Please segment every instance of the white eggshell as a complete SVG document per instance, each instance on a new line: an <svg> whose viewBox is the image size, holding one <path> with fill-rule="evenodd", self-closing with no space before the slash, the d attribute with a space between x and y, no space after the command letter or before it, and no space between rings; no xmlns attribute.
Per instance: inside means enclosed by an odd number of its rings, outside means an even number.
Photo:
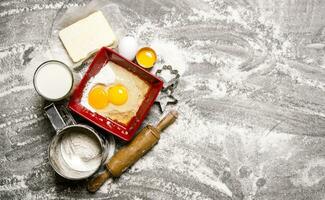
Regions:
<svg viewBox="0 0 325 200"><path fill-rule="evenodd" d="M127 37L124 37L120 40L118 48L119 53L126 58L132 61L134 59L138 49L138 45L136 40L135 39L135 38L129 36L125 36Z"/></svg>

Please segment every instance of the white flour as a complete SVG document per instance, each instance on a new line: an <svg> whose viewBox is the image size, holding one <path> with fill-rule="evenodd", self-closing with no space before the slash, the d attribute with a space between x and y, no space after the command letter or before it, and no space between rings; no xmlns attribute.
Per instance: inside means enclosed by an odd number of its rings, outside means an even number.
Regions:
<svg viewBox="0 0 325 200"><path fill-rule="evenodd" d="M84 90L81 100L81 105L93 112L95 112L95 110L93 107L89 105L88 100L88 95L90 91L94 86L98 84L102 84L107 85L113 83L115 80L115 74L113 70L111 69L109 65L105 65L107 66L102 67L100 71L94 76L90 78Z"/></svg>
<svg viewBox="0 0 325 200"><path fill-rule="evenodd" d="M94 171L98 168L101 163L101 147L99 143L95 137L90 135L85 134L83 133L73 132L64 136L63 136L61 144L60 143L61 149L61 155L63 159L69 167L74 170L79 171Z"/></svg>
<svg viewBox="0 0 325 200"><path fill-rule="evenodd" d="M171 41L167 41L156 38L151 42L150 46L156 51L156 52L158 56L158 63L156 64L151 72L151 73L155 74L156 70L162 67L160 64L165 65L172 65L173 69L179 70L178 71L181 75L185 72L188 67L187 63L185 59L186 53L183 49L179 48L175 43Z"/></svg>

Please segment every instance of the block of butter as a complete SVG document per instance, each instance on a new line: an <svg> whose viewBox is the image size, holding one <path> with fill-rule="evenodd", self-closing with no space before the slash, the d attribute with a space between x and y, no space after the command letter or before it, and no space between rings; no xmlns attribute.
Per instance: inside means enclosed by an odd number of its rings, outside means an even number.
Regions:
<svg viewBox="0 0 325 200"><path fill-rule="evenodd" d="M87 57L89 53L90 53L104 46L110 46L114 44L116 40L116 37L113 32L110 26L101 11L96 11L98 12L93 13L87 17L65 28L59 32L59 36L63 44L74 63L77 62Z"/></svg>

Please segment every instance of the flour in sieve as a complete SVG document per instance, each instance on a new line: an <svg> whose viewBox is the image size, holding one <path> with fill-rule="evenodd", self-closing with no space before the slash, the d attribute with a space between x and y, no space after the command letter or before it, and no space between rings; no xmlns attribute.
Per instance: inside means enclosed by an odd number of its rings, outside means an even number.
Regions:
<svg viewBox="0 0 325 200"><path fill-rule="evenodd" d="M61 144L61 153L64 160L69 167L74 170L79 171L93 171L97 169L101 163L101 147L99 141L94 136L85 134L85 133L72 132L63 136Z"/></svg>

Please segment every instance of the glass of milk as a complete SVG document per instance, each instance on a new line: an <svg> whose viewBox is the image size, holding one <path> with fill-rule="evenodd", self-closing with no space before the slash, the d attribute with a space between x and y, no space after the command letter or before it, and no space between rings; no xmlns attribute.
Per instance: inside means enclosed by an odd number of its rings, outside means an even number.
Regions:
<svg viewBox="0 0 325 200"><path fill-rule="evenodd" d="M58 101L63 99L67 97L71 94L75 81L74 74L70 68L65 64L59 61L54 60L50 60L43 63L37 68L34 74L33 83L34 83L34 87L38 94L47 100L52 101Z"/></svg>

